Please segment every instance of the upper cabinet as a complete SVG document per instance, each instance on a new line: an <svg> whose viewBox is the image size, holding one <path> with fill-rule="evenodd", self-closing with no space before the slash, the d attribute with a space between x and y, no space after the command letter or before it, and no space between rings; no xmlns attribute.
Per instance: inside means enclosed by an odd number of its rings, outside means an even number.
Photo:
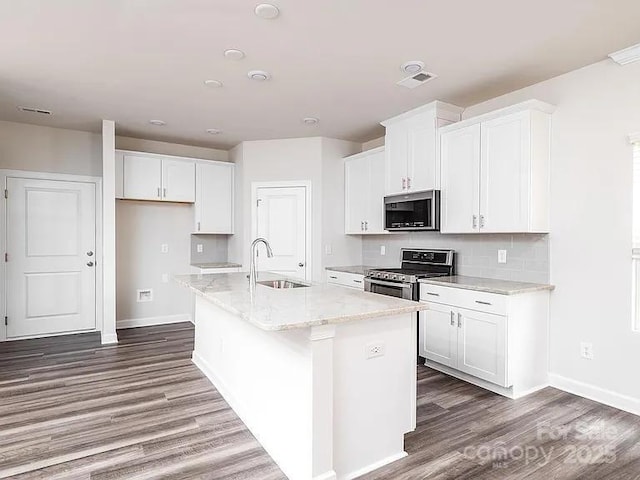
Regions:
<svg viewBox="0 0 640 480"><path fill-rule="evenodd" d="M551 105L533 100L448 126L441 129L441 233L549 233L549 186L551 114L555 108Z"/></svg>
<svg viewBox="0 0 640 480"><path fill-rule="evenodd" d="M458 107L437 101L382 122L386 129L385 140L385 194L389 195L435 189L440 189L440 150L438 128L459 121L462 109Z"/></svg>
<svg viewBox="0 0 640 480"><path fill-rule="evenodd" d="M231 163L217 162L203 162L196 163L196 172L195 233L202 233L233 234L233 207L234 185L234 173L235 165Z"/></svg>
<svg viewBox="0 0 640 480"><path fill-rule="evenodd" d="M122 178L116 180L123 183L120 198L129 199L193 203L195 199L195 161L173 159L155 155L148 155L140 153L119 152L117 160L122 162L122 167L116 170L117 174L121 174Z"/></svg>
<svg viewBox="0 0 640 480"><path fill-rule="evenodd" d="M386 233L383 228L385 184L385 147L380 147L345 158L345 234L377 234Z"/></svg>

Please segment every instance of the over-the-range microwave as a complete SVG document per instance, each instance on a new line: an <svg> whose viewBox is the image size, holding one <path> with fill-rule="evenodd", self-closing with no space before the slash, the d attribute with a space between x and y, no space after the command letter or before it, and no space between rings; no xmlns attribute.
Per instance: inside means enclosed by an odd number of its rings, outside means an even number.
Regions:
<svg viewBox="0 0 640 480"><path fill-rule="evenodd" d="M384 197L385 211L385 230L392 231L417 231L421 230L436 231L440 229L440 190L429 190L424 191Z"/></svg>

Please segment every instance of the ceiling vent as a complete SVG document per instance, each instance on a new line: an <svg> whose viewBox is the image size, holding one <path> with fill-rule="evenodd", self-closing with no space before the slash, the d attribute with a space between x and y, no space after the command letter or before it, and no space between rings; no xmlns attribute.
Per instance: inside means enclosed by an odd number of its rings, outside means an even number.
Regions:
<svg viewBox="0 0 640 480"><path fill-rule="evenodd" d="M28 113L35 113L45 115L52 115L52 112L48 110L40 108L31 107L17 106L18 110Z"/></svg>
<svg viewBox="0 0 640 480"><path fill-rule="evenodd" d="M423 72L425 71L412 75L398 82L397 81L397 85L405 87L411 89L415 88L437 77L437 75L432 73L427 72Z"/></svg>

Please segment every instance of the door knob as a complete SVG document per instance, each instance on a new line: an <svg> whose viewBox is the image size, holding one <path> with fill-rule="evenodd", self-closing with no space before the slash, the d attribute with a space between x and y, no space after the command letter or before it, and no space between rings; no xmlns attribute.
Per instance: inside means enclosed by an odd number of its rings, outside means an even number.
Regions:
<svg viewBox="0 0 640 480"><path fill-rule="evenodd" d="M93 267L94 266L94 262L92 261L88 261L86 265L90 267Z"/></svg>
<svg viewBox="0 0 640 480"><path fill-rule="evenodd" d="M93 257L94 252L92 251L88 251L87 254L87 256L91 257L92 255Z"/></svg>
<svg viewBox="0 0 640 480"><path fill-rule="evenodd" d="M304 263L302 262L301 262L297 265L302 268L303 266L304 268Z"/></svg>

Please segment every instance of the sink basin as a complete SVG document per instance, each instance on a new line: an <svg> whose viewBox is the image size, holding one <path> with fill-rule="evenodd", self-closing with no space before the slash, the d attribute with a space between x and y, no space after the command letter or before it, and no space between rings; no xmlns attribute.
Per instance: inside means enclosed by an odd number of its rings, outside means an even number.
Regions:
<svg viewBox="0 0 640 480"><path fill-rule="evenodd" d="M287 280L266 280L262 281L258 281L257 283L268 287L279 289L299 288L304 287L308 287L309 285L302 283L295 282Z"/></svg>

